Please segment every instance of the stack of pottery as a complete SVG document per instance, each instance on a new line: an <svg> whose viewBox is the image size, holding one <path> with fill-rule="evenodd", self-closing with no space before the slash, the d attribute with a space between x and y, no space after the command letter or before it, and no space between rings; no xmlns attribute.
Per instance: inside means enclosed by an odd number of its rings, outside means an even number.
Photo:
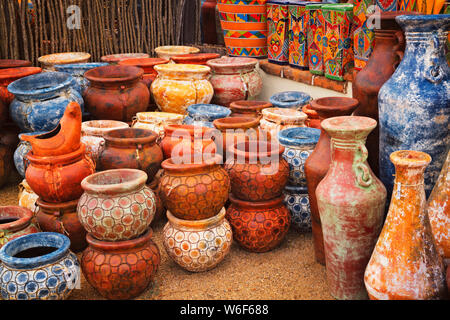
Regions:
<svg viewBox="0 0 450 320"><path fill-rule="evenodd" d="M144 171L135 169L114 169L93 174L85 178L81 184L84 192L78 203L77 209L78 217L87 233L86 239L89 245L82 254L81 263L82 271L88 282L103 296L108 299L131 299L145 291L152 281L160 263L160 253L158 248L151 238L153 234L150 224L154 218L156 207L156 200L153 191L146 185L147 175Z"/></svg>
<svg viewBox="0 0 450 320"><path fill-rule="evenodd" d="M300 111L294 109L284 108L267 108L262 111L263 118L260 121L260 128L274 139L277 139L278 132L285 129L296 127L305 127L305 122L307 118L307 115Z"/></svg>
<svg viewBox="0 0 450 320"><path fill-rule="evenodd" d="M211 104L195 104L188 107L187 112L187 116L183 119L183 124L214 128L213 122L214 120L228 117L232 111L230 109L222 106Z"/></svg>
<svg viewBox="0 0 450 320"><path fill-rule="evenodd" d="M63 53L56 53L43 56L39 57L38 60L40 62L44 72L49 72L56 71L55 65L73 64L78 63L84 63L88 62L91 57L90 53L80 52L65 52Z"/></svg>
<svg viewBox="0 0 450 320"><path fill-rule="evenodd" d="M133 120L132 127L135 128L147 129L155 132L158 136L157 143L159 144L164 137L164 125L174 125L181 124L185 116L180 114L171 113L165 112L141 112L136 114L135 118Z"/></svg>
<svg viewBox="0 0 450 320"><path fill-rule="evenodd" d="M301 110L303 106L307 105L312 99L310 95L306 93L298 91L286 91L280 92L275 94L271 96L269 100L273 107L282 108L288 108L292 109Z"/></svg>

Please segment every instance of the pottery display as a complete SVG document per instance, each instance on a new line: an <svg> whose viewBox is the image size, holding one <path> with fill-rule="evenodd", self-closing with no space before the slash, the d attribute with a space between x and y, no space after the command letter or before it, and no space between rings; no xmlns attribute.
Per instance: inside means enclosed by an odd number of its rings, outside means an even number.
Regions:
<svg viewBox="0 0 450 320"><path fill-rule="evenodd" d="M153 219L156 207L155 196L152 190L146 186L147 174L141 170L131 169L115 169L96 173L85 178L81 183L84 192L78 202L77 212L79 220L88 233L99 240L112 241L120 241L132 239L137 237L144 233L148 228Z"/></svg>
<svg viewBox="0 0 450 320"><path fill-rule="evenodd" d="M249 251L256 252L265 252L275 249L283 240L287 233L291 223L291 217L289 211L283 203L283 197L278 197L271 200L257 202L240 200L231 194L229 198L231 202L226 214L227 219L231 225L234 239L243 248Z"/></svg>
<svg viewBox="0 0 450 320"><path fill-rule="evenodd" d="M308 17L307 40L307 47L308 61L309 71L314 74L321 75L325 74L324 73L323 46L323 38L325 34L325 22L322 9L323 4L319 3L315 4L307 4L306 7L309 17Z"/></svg>
<svg viewBox="0 0 450 320"><path fill-rule="evenodd" d="M12 240L0 249L0 287L3 300L62 300L67 299L70 294L80 283L80 279L81 275L77 258L75 254L69 250L70 242L69 238L62 234L49 232L42 232L31 234Z"/></svg>
<svg viewBox="0 0 450 320"><path fill-rule="evenodd" d="M262 79L256 68L258 61L257 59L250 58L228 57L223 57L218 59L208 60L207 65L211 67L213 73L210 79L210 81L214 89L214 95L211 103L227 106L232 102L242 100L248 100L259 95L262 89Z"/></svg>
<svg viewBox="0 0 450 320"><path fill-rule="evenodd" d="M38 62L40 63L42 67L44 72L56 71L55 65L71 64L80 63L84 63L88 62L91 57L90 53L78 52L65 52L63 53L56 53L42 56L38 58Z"/></svg>
<svg viewBox="0 0 450 320"><path fill-rule="evenodd" d="M298 91L287 91L281 92L275 94L270 97L270 103L272 103L273 107L282 108L287 108L299 110L304 106L308 104L312 99L310 95L306 93Z"/></svg>
<svg viewBox="0 0 450 320"><path fill-rule="evenodd" d="M101 61L106 62L113 65L117 64L121 61L129 59L143 59L150 58L150 55L145 53L123 53L119 54L115 54L107 55L101 57Z"/></svg>
<svg viewBox="0 0 450 320"><path fill-rule="evenodd" d="M170 61L169 59L157 58L136 58L132 59L127 59L119 61L117 65L129 66L133 66L141 68L144 70L143 81L147 86L150 90L151 83L157 78L157 73L154 68L156 65L169 63Z"/></svg>
<svg viewBox="0 0 450 320"><path fill-rule="evenodd" d="M33 212L29 209L17 206L0 206L0 248L8 242L19 237L29 234L36 233L40 232L40 230L35 224L32 220L33 216Z"/></svg>
<svg viewBox="0 0 450 320"><path fill-rule="evenodd" d="M230 117L240 117L245 116L260 117L262 116L261 112L263 109L273 107L273 105L269 102L264 101L246 100L237 100L239 101L234 101L229 104L229 108L232 112Z"/></svg>
<svg viewBox="0 0 450 320"><path fill-rule="evenodd" d="M310 104L308 104L301 108L302 112L306 114L308 118L305 121L305 125L308 127L314 128L321 129L321 125L320 124L321 122L319 116L315 110L311 109Z"/></svg>
<svg viewBox="0 0 450 320"><path fill-rule="evenodd" d="M171 58L172 61L179 64L187 64L206 65L207 61L221 57L220 56L220 54L214 53L195 53L193 54L185 54L173 56Z"/></svg>
<svg viewBox="0 0 450 320"><path fill-rule="evenodd" d="M305 186L295 186L287 185L283 191L284 197L284 203L289 211L291 215L291 225L301 233L306 233L311 232L311 215L310 210L309 199L307 189Z"/></svg>
<svg viewBox="0 0 450 320"><path fill-rule="evenodd" d="M268 0L266 4L267 6L267 35L268 57L269 62L279 64L288 64L289 58L289 15L288 8L289 0Z"/></svg>
<svg viewBox="0 0 450 320"><path fill-rule="evenodd" d="M207 219L197 220L184 220L176 218L170 211L167 211L168 222L163 229L163 241L164 247L170 258L183 268L191 272L203 272L212 269L218 265L226 256L229 253L233 237L230 224L225 218L226 211L223 207L219 213L214 216Z"/></svg>
<svg viewBox="0 0 450 320"><path fill-rule="evenodd" d="M32 62L27 60L6 59L5 59L0 59L0 69L17 68L25 67L29 67L32 66Z"/></svg>
<svg viewBox="0 0 450 320"><path fill-rule="evenodd" d="M184 115L165 112L140 112L139 114L138 112L133 120L132 128L137 128L150 130L158 134L157 144L164 138L164 126L174 124L174 125L181 124L185 116Z"/></svg>
<svg viewBox="0 0 450 320"><path fill-rule="evenodd" d="M110 242L96 239L89 233L86 238L89 246L83 253L81 259L81 266L83 274L90 285L104 297L108 299L117 300L131 299L137 297L147 289L152 283L159 267L161 258L159 249L152 239L153 231L149 228L148 231L138 238L130 240Z"/></svg>
<svg viewBox="0 0 450 320"><path fill-rule="evenodd" d="M13 155L15 167L18 172L20 176L25 177L25 173L27 165L28 165L28 161L26 158L26 156L31 149L31 144L27 141L26 141L21 138L25 135L33 135L31 136L43 134L43 132L32 132L30 133L23 133L19 134L20 143L19 144Z"/></svg>
<svg viewBox="0 0 450 320"><path fill-rule="evenodd" d="M314 150L305 162L304 167L310 203L312 224L312 229L315 257L317 262L325 265L325 258L321 225L319 211L317 205L316 190L317 186L327 173L331 162L331 138L325 130L321 129L321 134L318 142ZM321 121L327 118L339 116L348 116L357 108L358 102L356 99L339 97L325 97L311 101L311 108L317 112Z"/></svg>
<svg viewBox="0 0 450 320"><path fill-rule="evenodd" d="M76 84L75 85L79 92L83 96L85 92L89 85L89 81L84 77L84 73L89 70L99 67L108 65L108 63L103 63L94 62L90 63L79 63L71 64L53 65L55 71L64 72L70 74L74 79Z"/></svg>
<svg viewBox="0 0 450 320"><path fill-rule="evenodd" d="M289 57L288 61L290 66L308 71L308 55L307 34L309 27L309 16L310 14L306 7L306 5L312 2L300 1L297 2L290 0L288 7L289 18L288 21L289 29L288 27L289 49Z"/></svg>
<svg viewBox="0 0 450 320"><path fill-rule="evenodd" d="M195 54L200 52L200 49L190 46L162 46L155 48L155 52L158 56L160 58L167 59L171 59L172 56L175 56L183 54Z"/></svg>
<svg viewBox="0 0 450 320"><path fill-rule="evenodd" d="M372 254L364 275L364 282L370 298L374 300L417 300L442 299L446 293L445 284L445 269L442 259L439 255L426 209L426 200L424 186L424 172L426 167L432 160L428 154L419 151L401 150L391 154L390 158L395 166L395 190L393 194L385 223Z"/></svg>
<svg viewBox="0 0 450 320"><path fill-rule="evenodd" d="M169 112L181 114L185 114L188 106L201 103L210 103L214 93L213 87L208 80L211 69L207 66L187 64L164 64L153 67L158 73L158 77L151 83L151 90L154 99L159 109L164 112Z"/></svg>
<svg viewBox="0 0 450 320"><path fill-rule="evenodd" d="M305 122L307 118L307 115L300 111L294 109L286 108L280 108L267 108L262 111L263 118L260 121L260 129L268 133L273 139L277 139L278 132L285 129L297 127L305 127Z"/></svg>
<svg viewBox="0 0 450 320"><path fill-rule="evenodd" d="M141 80L144 73L143 69L132 66L126 66L110 65L89 70L84 75L91 83L85 92L84 97L86 107L95 119L102 120L116 120L131 123L133 117L136 113L146 111L150 100L150 93L148 88Z"/></svg>
<svg viewBox="0 0 450 320"><path fill-rule="evenodd" d="M215 156L197 163L176 163L173 158L163 161L162 166L164 173L160 181L160 196L166 208L177 218L185 220L201 220L210 218L218 213L223 207L227 200L230 187L230 179L227 172L221 167L222 157L216 154Z"/></svg>
<svg viewBox="0 0 450 320"><path fill-rule="evenodd" d="M391 77L384 83L379 92L378 101L380 128L380 156L379 160L380 168L380 177L388 191L388 195L392 194L394 167L389 159L391 153L400 149L421 151L429 154L433 160L425 171L425 193L429 195L437 179L446 157L446 152L450 142L450 131L448 125L450 118L450 90L448 90L450 83L450 69L445 56L445 46L450 20L450 14L444 15L404 15L394 18L404 31L406 38L406 47L404 57Z"/></svg>
<svg viewBox="0 0 450 320"><path fill-rule="evenodd" d="M37 208L36 202L38 198L39 198L37 194L34 192L26 181L26 179L23 179L21 183L18 186L19 190L18 197L18 204L19 206L30 210L34 213Z"/></svg>
<svg viewBox="0 0 450 320"><path fill-rule="evenodd" d="M187 107L187 116L183 119L183 124L198 126L214 128L213 121L217 119L224 118L228 117L232 111L230 109L222 106L211 104L195 104Z"/></svg>
<svg viewBox="0 0 450 320"><path fill-rule="evenodd" d="M4 122L9 119L8 108L10 104L14 99L14 95L7 90L8 85L17 80L31 75L37 74L42 72L42 69L37 67L23 67L19 68L5 69L0 69L0 100L2 101L6 108L1 110L0 119Z"/></svg>

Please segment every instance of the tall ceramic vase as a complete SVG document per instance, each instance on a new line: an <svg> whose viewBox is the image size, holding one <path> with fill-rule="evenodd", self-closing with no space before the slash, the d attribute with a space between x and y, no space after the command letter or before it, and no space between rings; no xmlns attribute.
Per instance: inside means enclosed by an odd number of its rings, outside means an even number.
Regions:
<svg viewBox="0 0 450 320"><path fill-rule="evenodd" d="M332 161L327 175L319 184L316 190L316 194L322 226L325 251L328 286L331 294L337 299L367 299L363 278L365 269L383 224L386 190L382 183L373 173L367 163L368 152L365 146L365 141L368 135L377 125L376 121L367 117L345 116L327 119L322 122L322 126L331 137L331 145Z"/></svg>
<svg viewBox="0 0 450 320"><path fill-rule="evenodd" d="M289 57L289 40L288 36L289 26L288 0L267 0L267 17L268 35L267 39L268 51L268 60L273 63L280 64L287 64Z"/></svg>
<svg viewBox="0 0 450 320"><path fill-rule="evenodd" d="M388 214L384 226L365 272L364 281L370 298L377 300L414 300L437 299L442 298L445 293L445 271L442 260L438 253L433 236L429 218L425 208L426 202L424 187L424 172L426 167L432 160L428 154L422 152L405 150L400 150L391 154L390 158L396 167L395 183L395 191L392 196Z"/></svg>
<svg viewBox="0 0 450 320"><path fill-rule="evenodd" d="M450 119L450 69L445 58L445 45L450 24L450 14L445 15L404 15L395 18L405 32L406 38L406 47L404 56L402 61L392 76L381 88L378 97L378 102L380 125L380 177L388 191L388 195L392 194L393 184L394 167L388 159L391 153L400 149L415 150L428 153L434 159L425 171L425 192L428 197L438 177L446 156L446 151L450 143L450 131L448 127Z"/></svg>

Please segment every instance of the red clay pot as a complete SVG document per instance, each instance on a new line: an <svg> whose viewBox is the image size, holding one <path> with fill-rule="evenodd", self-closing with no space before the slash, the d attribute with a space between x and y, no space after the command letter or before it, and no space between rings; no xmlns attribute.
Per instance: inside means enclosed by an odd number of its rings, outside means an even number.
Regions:
<svg viewBox="0 0 450 320"><path fill-rule="evenodd" d="M147 289L153 280L158 268L160 264L160 253L158 248L151 238L153 233L151 228L147 232L138 238L130 240L113 242L97 240L88 233L86 239L89 245L87 249L83 252L81 259L81 267L86 280L104 297L108 299L131 299L137 297Z"/></svg>
<svg viewBox="0 0 450 320"><path fill-rule="evenodd" d="M64 234L69 237L71 244L70 249L75 252L79 252L83 250L87 247L86 236L87 232L83 227L80 222L77 215L77 209L78 199L69 202L54 204L56 203L48 203L39 198L36 203L39 209L36 215L37 222L43 232L54 232Z"/></svg>
<svg viewBox="0 0 450 320"><path fill-rule="evenodd" d="M144 70L143 78L143 82L150 88L151 83L155 80L158 74L154 69L154 66L160 64L165 64L170 62L170 59L156 58L135 58L133 59L127 59L119 61L117 65L128 66L133 66L141 68Z"/></svg>
<svg viewBox="0 0 450 320"><path fill-rule="evenodd" d="M291 223L291 216L287 208L283 203L283 197L279 197L271 200L258 202L239 200L230 193L229 197L231 204L227 210L226 217L232 227L234 239L238 242L240 246L247 250L254 252L266 252L272 250L282 242L288 231Z"/></svg>
<svg viewBox="0 0 450 320"><path fill-rule="evenodd" d="M183 64L185 64L206 65L207 61L214 59L220 58L220 54L214 53L198 53L196 54L189 54L177 55L170 58L176 63Z"/></svg>
<svg viewBox="0 0 450 320"><path fill-rule="evenodd" d="M101 59L102 62L106 62L112 64L116 64L120 62L121 61L129 59L137 59L148 58L151 56L150 55L143 53L123 53L119 54L114 54L102 56Z"/></svg>
<svg viewBox="0 0 450 320"><path fill-rule="evenodd" d="M11 83L21 78L42 72L42 69L38 67L22 67L18 68L0 69L0 99L8 108L10 104L14 99L14 95L8 91L7 86Z"/></svg>
<svg viewBox="0 0 450 320"><path fill-rule="evenodd" d="M270 108L274 106L269 102L264 101L244 100L234 101L234 102L230 103L229 107L232 112L230 117L251 116L256 117L262 117L261 111L266 108Z"/></svg>
<svg viewBox="0 0 450 320"><path fill-rule="evenodd" d="M311 211L312 232L313 236L314 248L315 256L317 261L325 266L325 258L322 229L321 228L320 217L317 205L316 190L318 183L325 177L331 163L330 136L321 128L321 134L318 142L314 150L305 162L305 174L306 178ZM358 100L344 97L327 97L311 101L311 108L317 112L321 121L328 118L339 116L349 116L358 106Z"/></svg>
<svg viewBox="0 0 450 320"><path fill-rule="evenodd" d="M321 121L317 112L316 111L311 109L310 104L303 106L302 110L308 117L306 121L305 120L305 125L308 127L314 128L321 129Z"/></svg>
<svg viewBox="0 0 450 320"><path fill-rule="evenodd" d="M84 100L87 108L94 118L101 120L116 120L131 123L136 113L146 111L150 100L150 92L147 86L141 81L144 73L143 69L131 66L125 66L111 65L92 69L86 72L84 76L91 82L85 93Z"/></svg>
<svg viewBox="0 0 450 320"><path fill-rule="evenodd" d="M2 206L0 209L0 248L9 241L24 235L40 232L39 228L32 222L33 212L28 209L17 206Z"/></svg>
<svg viewBox="0 0 450 320"><path fill-rule="evenodd" d="M0 69L17 68L24 67L28 67L32 66L32 62L27 60L23 60L7 59L0 59Z"/></svg>

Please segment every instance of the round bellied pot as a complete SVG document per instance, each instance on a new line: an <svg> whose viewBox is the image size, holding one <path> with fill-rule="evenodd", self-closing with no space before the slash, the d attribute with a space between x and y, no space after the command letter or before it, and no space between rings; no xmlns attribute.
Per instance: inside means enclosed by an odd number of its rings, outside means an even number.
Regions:
<svg viewBox="0 0 450 320"><path fill-rule="evenodd" d="M90 234L87 235L88 248L83 253L81 259L81 267L84 275L89 284L93 287L104 297L108 299L117 300L133 299L141 294L151 285L160 264L160 252L157 246L152 239L153 231L149 228L144 234L135 239L123 241L102 241L95 238Z"/></svg>
<svg viewBox="0 0 450 320"><path fill-rule="evenodd" d="M308 118L306 119L305 124L308 127L314 128L321 129L320 122L321 124L321 121L318 114L315 110L311 109L310 104L308 104L302 107L302 112L306 114Z"/></svg>
<svg viewBox="0 0 450 320"><path fill-rule="evenodd" d="M234 101L229 104L229 108L232 112L230 116L233 117L249 116L258 117L262 116L261 112L263 109L273 107L271 103L266 101L246 100L241 100L237 101Z"/></svg>
<svg viewBox="0 0 450 320"><path fill-rule="evenodd" d="M66 235L70 240L70 249L75 252L79 252L85 249L87 245L86 238L87 233L79 221L77 214L77 209L78 199L63 203L48 203L40 199L37 199L36 204L39 208L36 215L37 222L41 230L45 232L54 232Z"/></svg>
<svg viewBox="0 0 450 320"><path fill-rule="evenodd" d="M8 86L8 90L16 96L10 106L10 115L13 121L21 128L23 132L48 131L52 130L57 126L63 115L67 106L71 102L75 102L79 104L83 113L84 109L84 101L80 94L72 87L73 77L67 73L57 72L47 72L29 76L15 81Z"/></svg>
<svg viewBox="0 0 450 320"><path fill-rule="evenodd" d="M31 75L37 74L42 72L42 69L37 67L21 67L23 68L1 69L0 72L0 100L4 103L7 108L10 104L14 99L14 95L7 90L8 85L17 80ZM1 120L6 121L8 118L8 114L6 109L6 114L4 113L0 114Z"/></svg>
<svg viewBox="0 0 450 320"><path fill-rule="evenodd" d="M101 170L118 169L124 168L139 169L145 171L148 176L149 181L151 181L160 168L160 165L163 160L163 154L161 149L156 143L158 136L152 131L145 129L129 128L123 129L114 129L104 134L105 143L103 148L99 154L98 166Z"/></svg>
<svg viewBox="0 0 450 320"><path fill-rule="evenodd" d="M104 135L108 132L115 129L120 129L129 127L127 123L119 121L111 120L93 120L83 122L81 128L81 142L86 146L86 150L87 151L96 164L98 161L99 155L103 146L105 142Z"/></svg>
<svg viewBox="0 0 450 320"><path fill-rule="evenodd" d="M171 57L183 54L195 54L200 52L200 49L196 48L197 47L185 46L161 46L156 48L155 47L155 52L158 56L159 58L170 59L171 59Z"/></svg>
<svg viewBox="0 0 450 320"><path fill-rule="evenodd" d="M289 165L281 156L285 149L282 145L260 140L252 140L254 141L241 142L234 144L229 150L233 156L227 160L224 167L227 171L229 175L231 183L231 190L234 196L242 200L249 201L264 201L280 197L289 177Z"/></svg>
<svg viewBox="0 0 450 320"><path fill-rule="evenodd" d="M227 106L232 102L242 100L247 100L258 95L262 89L262 80L261 76L256 69L256 65L258 64L258 60L251 58L227 57L224 56L218 59L209 60L207 64L212 70L213 74L210 79L210 81L214 89L214 95L211 103Z"/></svg>
<svg viewBox="0 0 450 320"><path fill-rule="evenodd" d="M155 69L158 73L158 77L151 83L151 90L154 99L159 109L164 112L169 112L181 114L185 114L188 106L201 103L210 103L214 93L214 89L208 80L211 70L208 66L204 66L187 64L165 64L155 66Z"/></svg>
<svg viewBox="0 0 450 320"><path fill-rule="evenodd" d="M84 63L88 62L91 57L90 53L78 52L66 52L62 53L56 53L43 56L38 58L38 62L40 62L44 72L56 71L55 65L70 64L80 63Z"/></svg>
<svg viewBox="0 0 450 320"><path fill-rule="evenodd" d="M220 58L220 54L214 53L196 53L194 54L187 54L172 56L171 59L174 62L180 64L189 64L202 65L206 65L207 61L214 59Z"/></svg>
<svg viewBox="0 0 450 320"><path fill-rule="evenodd" d="M31 234L12 240L0 249L0 286L3 300L66 300L74 288L81 283L80 276L81 277L79 265L76 255L70 251L70 241L68 237L62 234L50 232L42 232Z"/></svg>
<svg viewBox="0 0 450 320"><path fill-rule="evenodd" d="M245 201L237 199L232 193L229 197L231 204L227 210L226 217L232 228L234 239L238 242L240 246L247 250L254 252L266 252L271 250L278 246L284 239L289 229L291 222L291 217L289 211L283 203L283 197L278 197L270 200L254 202L255 201Z"/></svg>
<svg viewBox="0 0 450 320"><path fill-rule="evenodd" d="M306 178L311 210L312 229L315 257L318 263L325 265L325 258L321 225L319 212L317 207L316 190L317 186L327 173L331 162L331 146L330 137L326 131L321 129L320 138L314 150L305 162L304 169ZM358 107L358 103L357 99L336 97L327 97L314 100L311 103L311 108L317 112L321 121L327 118L350 115Z"/></svg>
<svg viewBox="0 0 450 320"><path fill-rule="evenodd" d="M143 59L150 58L150 55L149 55L145 53L120 53L122 54L118 54L106 55L101 57L101 61L106 62L110 64L117 64L121 61L129 59Z"/></svg>
<svg viewBox="0 0 450 320"><path fill-rule="evenodd" d="M187 116L183 119L183 124L199 126L214 128L213 121L217 119L229 117L231 110L225 107L217 105L211 104L195 104L187 107Z"/></svg>
<svg viewBox="0 0 450 320"><path fill-rule="evenodd" d="M26 181L26 179L23 179L21 183L18 186L19 190L18 197L18 204L19 206L30 210L34 213L37 208L36 202L38 198L39 198L37 194L34 192Z"/></svg>
<svg viewBox="0 0 450 320"><path fill-rule="evenodd" d="M176 218L170 211L167 211L168 222L163 229L163 244L166 251L170 257L182 268L192 272L202 272L210 270L217 266L226 256L229 253L233 237L231 227L229 223L225 218L226 211L223 207L219 213L207 219L195 220L184 220Z"/></svg>
<svg viewBox="0 0 450 320"><path fill-rule="evenodd" d="M164 170L164 174L160 182L160 194L165 206L175 217L185 220L200 220L210 218L218 213L226 203L230 189L230 180L227 173L221 166L222 156L216 155L200 162L186 163L176 163L173 158L165 160L161 165Z"/></svg>
<svg viewBox="0 0 450 320"><path fill-rule="evenodd" d="M45 132L32 132L30 133L22 133L18 135L20 140L19 146L17 148L14 152L14 163L17 170L19 174L23 177L25 177L25 173L28 163L28 159L27 161L26 156L31 149L31 144L27 141L23 140L22 137L24 135L33 135L31 136L43 134Z"/></svg>
<svg viewBox="0 0 450 320"><path fill-rule="evenodd" d="M92 69L86 72L84 76L90 81L90 85L85 92L84 96L86 107L95 119L104 120L115 120L130 123L134 115L138 112L146 111L150 98L150 93L147 87L141 80L144 72L141 68L130 66L109 65Z"/></svg>
<svg viewBox="0 0 450 320"><path fill-rule="evenodd" d="M278 132L285 129L299 127L305 127L305 122L307 118L307 115L300 111L294 109L286 108L275 108L267 108L262 111L263 118L260 121L260 129L268 133L273 139L277 139L278 135Z"/></svg>
<svg viewBox="0 0 450 320"><path fill-rule="evenodd" d="M424 188L424 172L426 167L432 160L430 156L423 152L407 150L400 150L391 154L390 158L395 166L395 186L386 220L364 274L364 283L371 300L432 300L445 298L446 291L445 278L445 268L441 257L436 246L426 208L426 198Z"/></svg>
<svg viewBox="0 0 450 320"><path fill-rule="evenodd" d="M8 242L16 238L29 234L40 232L40 229L36 226L32 220L33 218L33 212L29 209L17 206L0 206L0 248Z"/></svg>
<svg viewBox="0 0 450 320"><path fill-rule="evenodd" d="M0 59L0 69L19 68L24 67L28 67L32 66L32 62L27 60L23 60L7 59Z"/></svg>
<svg viewBox="0 0 450 320"><path fill-rule="evenodd" d="M55 203L66 202L80 198L83 192L81 185L81 181L86 177L95 172L95 165L91 159L85 154L85 146L82 144L79 150L65 155L48 157L42 157L34 156L31 150L27 155L29 163L25 173L25 178L32 189L40 197L47 202Z"/></svg>
<svg viewBox="0 0 450 320"><path fill-rule="evenodd" d="M143 170L129 169L116 169L95 173L85 178L81 183L84 192L79 201L77 210L79 220L88 233L97 239L108 241L121 241L136 238L145 232L154 218L156 206L156 200L153 191L145 184L147 180L147 175Z"/></svg>
<svg viewBox="0 0 450 320"><path fill-rule="evenodd" d="M382 227L383 223L386 198L386 190L382 183L373 173L367 163L368 152L365 146L365 141L367 137L377 124L376 120L367 117L349 116L341 116L323 120L321 124L323 129L331 136L331 163L328 173L316 188L316 195L323 234L327 274L327 282L331 295L337 299L344 300L351 300L368 299L363 279L365 269Z"/></svg>
<svg viewBox="0 0 450 320"><path fill-rule="evenodd" d="M132 59L126 59L118 62L118 65L129 66L133 66L141 68L144 70L143 81L147 86L150 90L151 83L155 80L157 76L157 72L154 70L154 66L161 64L166 64L170 62L170 59L156 58L136 58Z"/></svg>
<svg viewBox="0 0 450 320"><path fill-rule="evenodd" d="M307 189L305 186L295 186L287 185L283 191L284 197L284 203L288 209L291 215L291 225L301 233L306 233L311 232L311 215L310 210L309 199Z"/></svg>
<svg viewBox="0 0 450 320"><path fill-rule="evenodd" d="M132 128L136 128L147 129L155 132L158 136L157 143L159 144L164 137L164 126L169 125L181 125L183 120L185 116L184 115L165 112L138 112L133 120Z"/></svg>
<svg viewBox="0 0 450 320"><path fill-rule="evenodd" d="M310 95L306 93L298 91L287 91L283 92L277 93L270 97L269 101L272 103L273 107L282 108L288 108L292 109L301 110L303 106L309 104L312 99Z"/></svg>

